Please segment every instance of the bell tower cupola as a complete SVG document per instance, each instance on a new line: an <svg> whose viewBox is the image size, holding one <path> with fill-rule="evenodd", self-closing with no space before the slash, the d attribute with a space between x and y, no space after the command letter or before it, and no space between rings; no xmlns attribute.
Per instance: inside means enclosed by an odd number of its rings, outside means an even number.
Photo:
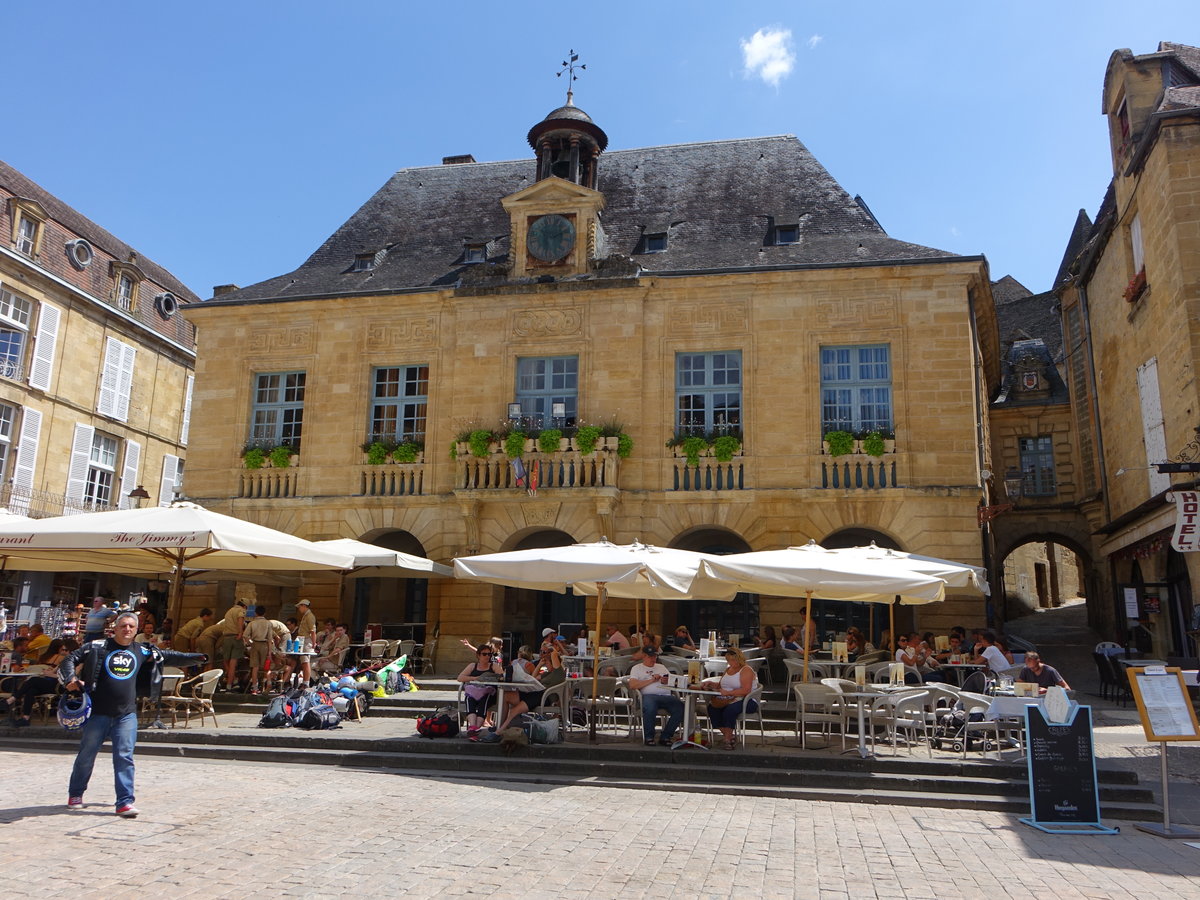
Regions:
<svg viewBox="0 0 1200 900"><path fill-rule="evenodd" d="M537 157L537 181L553 176L592 189L596 188L598 158L607 146L607 134L596 125L588 114L574 104L572 85L578 77L575 71L585 69L586 65L578 64L578 55L571 50L568 61L564 61L558 76L566 74L569 78L566 104L552 111L529 131L527 138Z"/></svg>

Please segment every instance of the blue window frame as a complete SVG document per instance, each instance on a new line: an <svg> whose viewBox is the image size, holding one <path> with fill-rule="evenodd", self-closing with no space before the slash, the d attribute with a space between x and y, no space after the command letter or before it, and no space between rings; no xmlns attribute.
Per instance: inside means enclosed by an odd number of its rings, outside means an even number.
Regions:
<svg viewBox="0 0 1200 900"><path fill-rule="evenodd" d="M890 346L886 344L821 347L821 367L822 434L835 430L857 432L880 430L890 432L893 427Z"/></svg>
<svg viewBox="0 0 1200 900"><path fill-rule="evenodd" d="M1023 476L1022 493L1026 496L1052 496L1058 493L1055 478L1053 441L1050 435L1019 439L1019 448L1020 468Z"/></svg>
<svg viewBox="0 0 1200 900"><path fill-rule="evenodd" d="M742 356L739 350L705 353L677 353L676 358L676 429L678 433L696 435L741 433L742 386L741 373Z"/></svg>
<svg viewBox="0 0 1200 900"><path fill-rule="evenodd" d="M273 446L286 445L299 452L301 439L306 373L302 371L256 374L254 404L252 410L251 441L260 446Z"/></svg>
<svg viewBox="0 0 1200 900"><path fill-rule="evenodd" d="M534 429L549 427L574 427L577 422L578 356L518 358L517 365L516 401L521 404L522 426ZM558 402L564 403L565 414L561 417L552 417L553 404Z"/></svg>
<svg viewBox="0 0 1200 900"><path fill-rule="evenodd" d="M389 439L400 441L424 442L425 436L427 411L429 372L427 365L376 368L374 374L370 435L370 439Z"/></svg>

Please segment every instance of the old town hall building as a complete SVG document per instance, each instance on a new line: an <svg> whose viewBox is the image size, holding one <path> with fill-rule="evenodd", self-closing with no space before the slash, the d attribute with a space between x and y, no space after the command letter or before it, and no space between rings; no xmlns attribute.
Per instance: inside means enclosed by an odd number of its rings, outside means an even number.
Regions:
<svg viewBox="0 0 1200 900"><path fill-rule="evenodd" d="M194 414L185 492L203 505L314 539L353 537L446 561L457 555L607 539L723 552L776 548L815 540L834 546L876 541L906 550L982 564L978 507L991 502L988 406L1003 377L986 260L960 256L891 238L861 199L849 195L793 135L608 151L608 135L569 97L528 132L528 159L481 163L466 155L399 171L296 270L246 288L225 287L185 311L199 335ZM364 622L426 623L425 638L439 634L439 669L454 664L459 638L507 633L529 642L544 625L582 620L584 599L450 581L346 580L314 575L301 588L319 613ZM651 606L653 624L736 631L795 620L795 601L743 595L731 605L698 601ZM984 620L983 600L952 595L947 603L917 612L918 624L934 629ZM271 600L294 601L297 589L257 588ZM188 607L213 599L203 586L189 590ZM633 608L615 605L623 625Z"/></svg>

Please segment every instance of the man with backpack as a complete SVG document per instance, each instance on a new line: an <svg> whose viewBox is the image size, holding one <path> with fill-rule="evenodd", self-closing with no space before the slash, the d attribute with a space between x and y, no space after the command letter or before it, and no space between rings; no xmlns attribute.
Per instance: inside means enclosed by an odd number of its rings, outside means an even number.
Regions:
<svg viewBox="0 0 1200 900"><path fill-rule="evenodd" d="M91 713L84 725L69 784L68 810L83 809L83 795L89 783L97 753L105 739L112 739L116 791L116 814L125 818L137 817L139 811L134 805L134 749L137 731L137 698L148 695L155 700L161 691L163 665L189 666L205 660L203 654L188 654L133 642L138 628L138 615L127 610L116 617L112 638L89 641L66 657L59 667L58 676L67 691L85 691L91 699Z"/></svg>

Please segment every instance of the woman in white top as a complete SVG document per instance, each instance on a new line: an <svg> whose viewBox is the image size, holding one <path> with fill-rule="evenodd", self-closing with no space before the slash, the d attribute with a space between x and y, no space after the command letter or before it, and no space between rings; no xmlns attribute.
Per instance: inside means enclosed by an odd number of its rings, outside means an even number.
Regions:
<svg viewBox="0 0 1200 900"><path fill-rule="evenodd" d="M747 700L748 695L758 687L757 676L748 665L741 649L731 648L725 652L728 666L719 681L708 681L701 686L706 689L719 691L720 696L707 700L709 721L721 731L724 738L724 749L734 750L734 727L747 702L751 704L746 711L753 712L758 708L755 700Z"/></svg>

